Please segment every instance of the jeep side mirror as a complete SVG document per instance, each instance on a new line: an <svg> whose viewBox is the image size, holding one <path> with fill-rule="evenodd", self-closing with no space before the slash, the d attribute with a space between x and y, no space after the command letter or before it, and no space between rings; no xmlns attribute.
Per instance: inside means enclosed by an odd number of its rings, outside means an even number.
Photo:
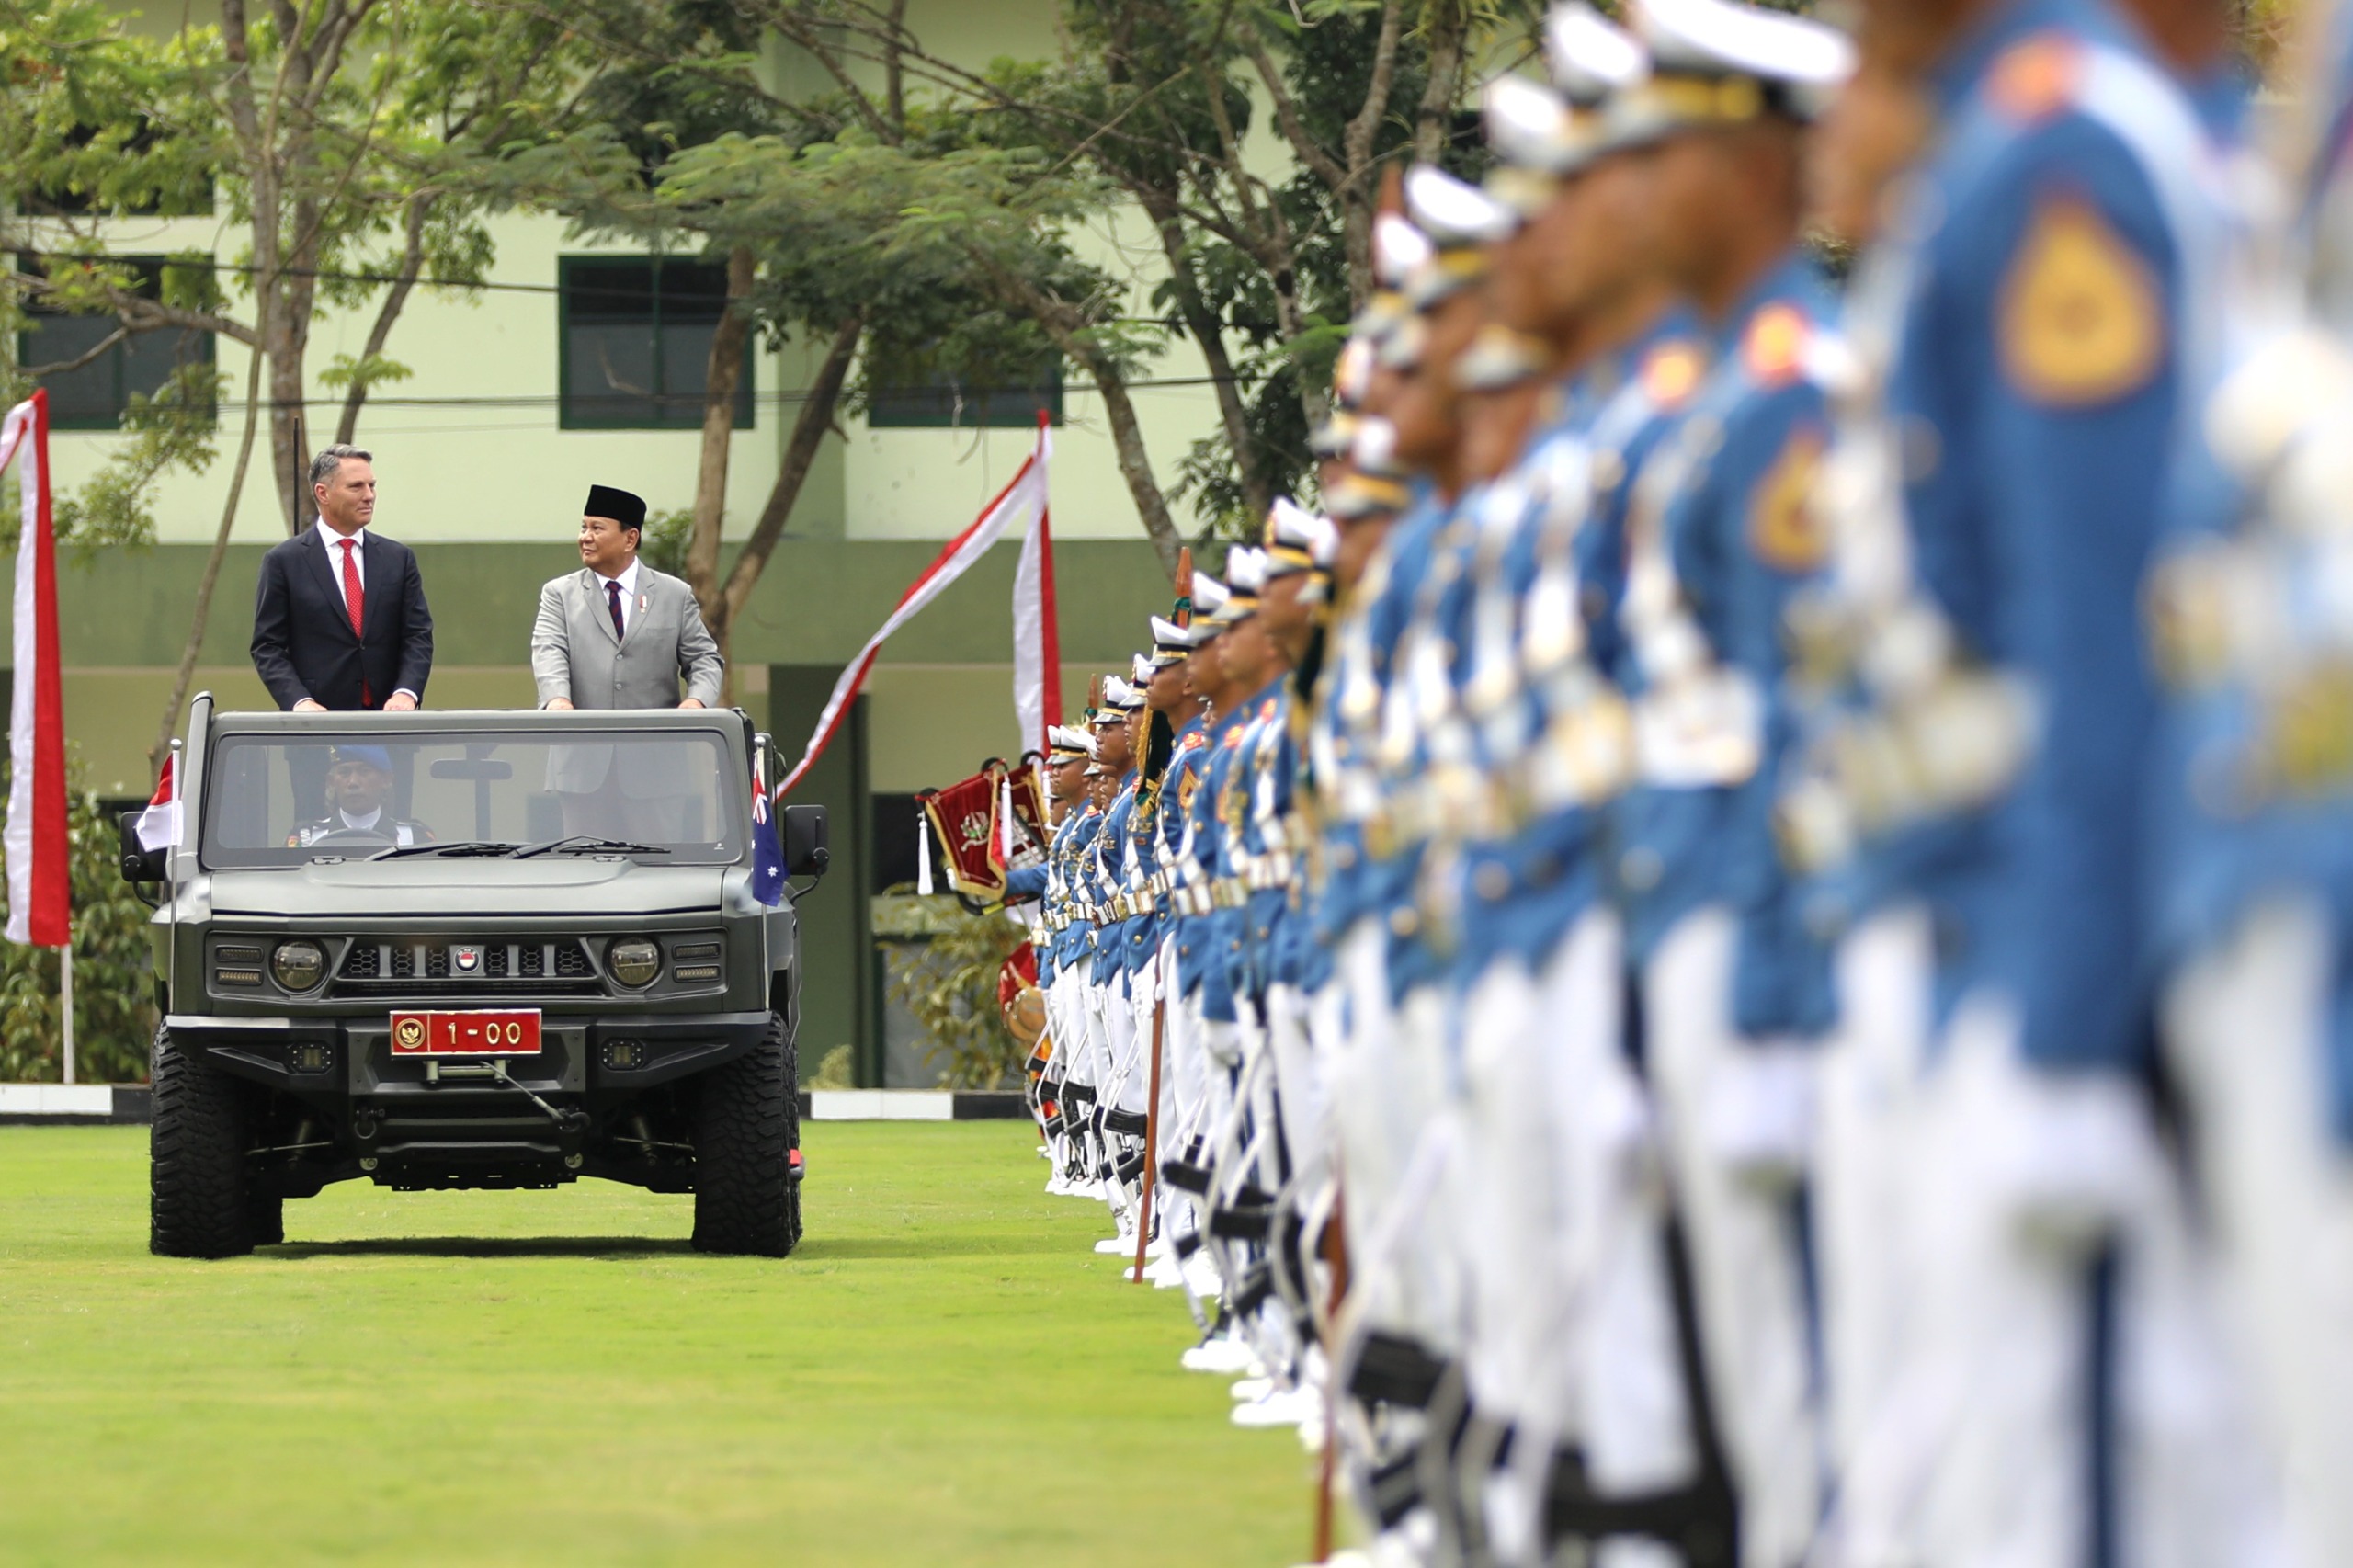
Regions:
<svg viewBox="0 0 2353 1568"><path fill-rule="evenodd" d="M829 865L827 807L821 804L785 805L782 815L782 849L786 872L790 876L823 876Z"/></svg>
<svg viewBox="0 0 2353 1568"><path fill-rule="evenodd" d="M159 883L165 880L167 848L150 850L142 847L138 835L138 825L145 808L122 811L118 817L120 853L119 865L124 881L134 884Z"/></svg>

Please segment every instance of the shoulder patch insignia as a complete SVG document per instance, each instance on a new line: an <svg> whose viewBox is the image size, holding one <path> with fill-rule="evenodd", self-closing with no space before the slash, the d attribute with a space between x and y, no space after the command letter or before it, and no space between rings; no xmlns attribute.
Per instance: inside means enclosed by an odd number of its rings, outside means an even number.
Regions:
<svg viewBox="0 0 2353 1568"><path fill-rule="evenodd" d="M2059 407L2088 407L2116 400L2143 387L2159 367L2167 335L2155 282L2143 260L2131 250L2099 212L2077 199L2054 197L2042 201L2004 280L1997 304L1997 343L2005 373L2020 392L2034 402Z"/></svg>
<svg viewBox="0 0 2353 1568"><path fill-rule="evenodd" d="M1244 726L1238 723L1227 728L1220 743L1222 749L1238 749L1242 743Z"/></svg>
<svg viewBox="0 0 2353 1568"><path fill-rule="evenodd" d="M1664 409L1677 409L1692 393L1702 381L1703 360L1700 352L1688 342L1674 341L1658 346L1645 358L1641 373L1643 389L1653 403Z"/></svg>
<svg viewBox="0 0 2353 1568"><path fill-rule="evenodd" d="M1749 510L1750 545L1759 562L1784 573L1807 573L1819 569L1828 556L1829 537L1813 502L1815 481L1824 451L1824 438L1814 430L1802 430L1793 435L1752 491Z"/></svg>
<svg viewBox="0 0 2353 1568"><path fill-rule="evenodd" d="M1995 62L1988 74L1984 90L1990 103L2018 122L2033 123L2058 112L2074 102L2083 72L2085 57L2077 40L2062 34L2047 32L2034 35L2014 45Z"/></svg>
<svg viewBox="0 0 2353 1568"><path fill-rule="evenodd" d="M1804 313L1788 303L1766 306L1753 318L1744 336L1742 349L1744 364L1750 376L1761 385L1773 388L1794 379L1801 369L1811 326Z"/></svg>

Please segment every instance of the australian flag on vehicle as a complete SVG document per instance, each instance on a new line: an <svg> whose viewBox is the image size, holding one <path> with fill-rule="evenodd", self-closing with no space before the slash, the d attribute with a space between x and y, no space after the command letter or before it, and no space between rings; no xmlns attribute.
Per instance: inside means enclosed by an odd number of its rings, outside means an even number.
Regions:
<svg viewBox="0 0 2353 1568"><path fill-rule="evenodd" d="M763 756L756 755L753 770L753 862L752 892L763 904L773 906L781 903L786 878L782 853L774 810L764 777Z"/></svg>

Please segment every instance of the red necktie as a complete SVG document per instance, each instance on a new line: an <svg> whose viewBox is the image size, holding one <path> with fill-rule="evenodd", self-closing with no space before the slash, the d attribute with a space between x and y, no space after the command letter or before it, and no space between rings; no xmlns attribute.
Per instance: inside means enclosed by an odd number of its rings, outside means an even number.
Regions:
<svg viewBox="0 0 2353 1568"><path fill-rule="evenodd" d="M351 626L356 638L363 638L362 629L364 617L364 591L355 561L356 541L347 538L339 541L344 553L343 569L343 588ZM362 701L364 707L370 705L371 697L363 676Z"/></svg>
<svg viewBox="0 0 2353 1568"><path fill-rule="evenodd" d="M620 597L621 586L617 580L608 579L607 584L608 601L608 608L618 639L626 636Z"/></svg>

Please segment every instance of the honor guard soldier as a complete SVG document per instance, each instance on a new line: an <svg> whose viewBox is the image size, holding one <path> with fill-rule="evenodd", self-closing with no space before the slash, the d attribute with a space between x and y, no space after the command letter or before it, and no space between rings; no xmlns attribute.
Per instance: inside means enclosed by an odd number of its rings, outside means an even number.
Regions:
<svg viewBox="0 0 2353 1568"><path fill-rule="evenodd" d="M1129 935L1133 918L1134 846L1130 829L1137 790L1135 740L1143 695L1118 676L1103 682L1104 709L1095 719L1098 760L1105 768L1109 788L1104 820L1091 847L1091 880L1096 890L1088 1012L1098 1051L1098 1111L1106 1153L1106 1198L1118 1222L1115 1234L1097 1244L1099 1253L1132 1255L1146 1090L1139 1074L1131 990Z"/></svg>
<svg viewBox="0 0 2353 1568"><path fill-rule="evenodd" d="M1157 1147L1164 1165L1181 1154L1199 1121L1208 1088L1209 1063L1179 980L1176 892L1192 765L1205 743L1205 716L1191 678L1189 662L1205 631L1190 623L1192 578L1181 568L1176 620L1154 616L1148 702L1169 726L1146 820L1146 892L1152 914L1149 961L1163 1045L1162 1093L1153 1111L1158 1126ZM1214 1292L1206 1257L1189 1277L1185 1267L1198 1257L1199 1221L1190 1192L1164 1177L1156 1202L1160 1237L1148 1276L1158 1289L1188 1288L1188 1301Z"/></svg>
<svg viewBox="0 0 2353 1568"><path fill-rule="evenodd" d="M340 834L349 842L403 846L435 842L435 835L423 823L390 816L387 806L395 784L388 748L371 744L345 744L335 747L325 777L326 816L298 826L286 841L289 847L309 847Z"/></svg>
<svg viewBox="0 0 2353 1568"><path fill-rule="evenodd" d="M1852 48L1841 35L1809 20L1719 0L1642 0L1633 20L1653 63L1648 77L1610 102L1609 134L1647 147L1657 261L1714 340L1711 368L1680 421L1642 469L1627 518L1621 679L1629 697L1633 785L1612 804L1612 879L1638 983L1645 1066L1661 1111L1665 1157L1695 1286L1708 1423L1693 1422L1702 1472L1723 1466L1735 1491L1742 1562L1787 1568L1809 1551L1825 1494L1819 1469L1801 1182L1807 1148L1811 1040L1830 1025L1827 971L1799 925L1770 825L1787 723L1781 713L1786 600L1824 566L1827 548L1808 503L1827 432L1823 399L1806 361L1830 307L1825 282L1798 241L1802 130L1852 69Z"/></svg>
<svg viewBox="0 0 2353 1568"><path fill-rule="evenodd" d="M2236 1473L2213 1447L2228 1426L2211 1399L2178 1397L2214 1385L2182 1335L2163 1358L2121 1357L2118 1322L2197 1320L2185 1266L2194 1256L2157 1126L2141 811L2158 706L2138 616L2188 408L2212 342L2223 214L2199 172L2218 163L2196 108L2129 22L2103 6L2063 0L1987 0L1954 7L1888 4L1871 17L1893 48L1927 57L1939 119L1929 154L1880 244L1852 335L1865 351L1887 344L1881 472L1907 528L1877 554L1877 592L1901 605L1859 657L1876 710L1787 815L1805 838L1855 837L1897 849L1900 883L1881 903L1916 900L1933 924L1937 1015L1908 1132L1915 1307L1885 1428L1941 1434L1862 1494L1904 1499L1875 1521L1903 1554L1938 1562L2080 1559L2106 1541L2164 1542L2186 1561L2258 1561L2217 1518L2221 1489L2166 1479Z"/></svg>

